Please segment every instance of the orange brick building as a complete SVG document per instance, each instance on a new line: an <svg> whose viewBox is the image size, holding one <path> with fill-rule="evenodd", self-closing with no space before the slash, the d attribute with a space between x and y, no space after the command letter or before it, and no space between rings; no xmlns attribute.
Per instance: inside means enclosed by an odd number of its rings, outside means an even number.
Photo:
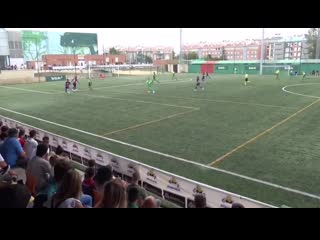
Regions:
<svg viewBox="0 0 320 240"><path fill-rule="evenodd" d="M48 69L49 67L56 66L74 66L75 64L78 66L85 66L90 63L92 65L99 65L120 64L124 64L126 60L126 56L125 54L117 55L74 55L71 54L67 55L43 55L42 57L42 61L45 69Z"/></svg>

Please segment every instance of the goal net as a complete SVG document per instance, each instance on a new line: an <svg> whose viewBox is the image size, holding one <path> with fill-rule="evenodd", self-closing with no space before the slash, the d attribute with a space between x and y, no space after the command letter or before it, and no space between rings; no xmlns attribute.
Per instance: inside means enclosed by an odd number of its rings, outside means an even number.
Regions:
<svg viewBox="0 0 320 240"><path fill-rule="evenodd" d="M280 75L285 75L290 76L290 71L293 71L293 67L289 65L263 65L262 67L262 71L263 75L269 75L276 74L274 73L278 70L280 71Z"/></svg>

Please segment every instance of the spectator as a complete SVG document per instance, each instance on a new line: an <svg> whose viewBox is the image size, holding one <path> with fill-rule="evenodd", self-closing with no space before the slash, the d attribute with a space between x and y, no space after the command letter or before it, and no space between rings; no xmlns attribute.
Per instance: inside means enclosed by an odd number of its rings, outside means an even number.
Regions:
<svg viewBox="0 0 320 240"><path fill-rule="evenodd" d="M104 166L99 168L97 171L96 175L94 177L95 184L96 186L96 190L103 193L104 189L103 187L105 183L111 181L113 177L112 168L109 164L108 166Z"/></svg>
<svg viewBox="0 0 320 240"><path fill-rule="evenodd" d="M142 206L144 198L142 194L140 188L139 190L139 186L131 186L131 187L127 189L128 201L128 208L140 208Z"/></svg>
<svg viewBox="0 0 320 240"><path fill-rule="evenodd" d="M194 199L195 207L196 208L206 208L206 197L201 194L196 194Z"/></svg>
<svg viewBox="0 0 320 240"><path fill-rule="evenodd" d="M25 142L25 130L22 128L20 128L19 131L18 139L22 147L23 148L24 148Z"/></svg>
<svg viewBox="0 0 320 240"><path fill-rule="evenodd" d="M242 204L238 203L233 203L231 208L245 208Z"/></svg>
<svg viewBox="0 0 320 240"><path fill-rule="evenodd" d="M48 136L44 136L42 140L42 144L44 144L48 146L48 153L52 152L51 151L50 142L49 141L49 137Z"/></svg>
<svg viewBox="0 0 320 240"><path fill-rule="evenodd" d="M0 145L3 144L3 143L8 136L8 132L9 128L6 126L2 126L1 128L0 139Z"/></svg>
<svg viewBox="0 0 320 240"><path fill-rule="evenodd" d="M45 207L50 208L50 204L48 200L48 203L47 200L52 198L53 195L57 192L58 186L59 185L60 185L62 180L64 176L68 171L72 169L72 167L71 162L64 159L59 159L56 163L54 167L54 176L53 178L49 180L47 187L38 193L35 199L34 204L34 208L41 208Z"/></svg>
<svg viewBox="0 0 320 240"><path fill-rule="evenodd" d="M35 139L36 133L36 131L35 130L31 130L29 134L29 136L25 144L24 149L27 155L27 159L29 160L33 159L36 155L36 154L38 143Z"/></svg>
<svg viewBox="0 0 320 240"><path fill-rule="evenodd" d="M143 199L147 197L147 195L145 189L140 186L139 187L139 182L141 179L139 171L136 168L132 176L131 183L127 185L127 190L128 192L131 187L133 187L138 188L140 192L140 194L143 198Z"/></svg>
<svg viewBox="0 0 320 240"><path fill-rule="evenodd" d="M154 198L155 197L149 196L146 198L145 199L141 207L142 208L159 208L159 201L158 201Z"/></svg>
<svg viewBox="0 0 320 240"><path fill-rule="evenodd" d="M0 208L26 208L30 202L32 198L31 194L26 186L22 184L14 184L10 183L0 182Z"/></svg>
<svg viewBox="0 0 320 240"><path fill-rule="evenodd" d="M49 182L46 188L43 190L36 196L34 208L41 208L45 207L50 208L50 201L46 201L49 199L57 192L59 185L61 185L62 180L64 176L68 171L72 171L72 165L70 161L63 158L57 158L54 168L54 176ZM90 207L92 207L92 197L84 194L82 194L80 200L83 206Z"/></svg>
<svg viewBox="0 0 320 240"><path fill-rule="evenodd" d="M0 155L0 169L2 169L6 167L7 165L3 158L1 154Z"/></svg>
<svg viewBox="0 0 320 240"><path fill-rule="evenodd" d="M18 159L21 158L21 160L23 160L27 157L21 146L17 138L18 138L18 130L15 128L10 128L8 132L8 137L3 143L0 148L0 153L4 159L5 159L7 164L12 168L17 167L15 166L19 165Z"/></svg>
<svg viewBox="0 0 320 240"><path fill-rule="evenodd" d="M92 159L88 161L88 167L91 168L95 168L96 167L96 163L94 159Z"/></svg>
<svg viewBox="0 0 320 240"><path fill-rule="evenodd" d="M94 172L94 176L96 173L96 163L94 159L92 159L88 161L88 166L89 168L93 168Z"/></svg>
<svg viewBox="0 0 320 240"><path fill-rule="evenodd" d="M95 185L95 181L93 180L94 174L94 169L89 167L85 171L84 179L82 183L82 189L83 193L92 197L93 199L94 197Z"/></svg>
<svg viewBox="0 0 320 240"><path fill-rule="evenodd" d="M0 129L3 125L3 123L0 119Z"/></svg>
<svg viewBox="0 0 320 240"><path fill-rule="evenodd" d="M104 189L103 197L100 202L96 205L96 208L126 208L127 206L126 191L122 181L118 179L115 179L105 184Z"/></svg>
<svg viewBox="0 0 320 240"><path fill-rule="evenodd" d="M58 156L57 155L53 155L49 158L49 162L52 168L56 167L55 166L59 160Z"/></svg>
<svg viewBox="0 0 320 240"><path fill-rule="evenodd" d="M93 179L95 182L95 189L93 192L94 205L99 202L102 198L104 190L104 184L107 182L111 181L113 178L112 168L109 164L108 166L99 167Z"/></svg>
<svg viewBox="0 0 320 240"><path fill-rule="evenodd" d="M81 194L81 176L76 170L70 169L64 176L56 194L51 198L50 204L51 208L83 208L83 206L80 200Z"/></svg>
<svg viewBox="0 0 320 240"><path fill-rule="evenodd" d="M56 149L55 153L57 154L55 155L61 156L62 155L64 151L62 147L59 145Z"/></svg>
<svg viewBox="0 0 320 240"><path fill-rule="evenodd" d="M48 154L48 146L43 144L39 144L37 147L36 156L30 160L29 161L27 167L27 183L30 178L28 177L34 178L35 189L35 193L37 193L44 189L47 185L49 180L53 175L52 167L50 165L49 161L47 160Z"/></svg>

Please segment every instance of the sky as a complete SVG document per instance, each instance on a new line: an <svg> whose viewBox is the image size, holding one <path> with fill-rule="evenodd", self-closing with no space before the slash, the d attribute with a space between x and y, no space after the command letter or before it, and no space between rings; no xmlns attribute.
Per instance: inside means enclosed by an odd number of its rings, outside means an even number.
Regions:
<svg viewBox="0 0 320 240"><path fill-rule="evenodd" d="M103 49L115 46L135 46L139 45L144 46L167 46L174 47L175 52L179 53L180 37L180 28L6 28L7 31L24 30L45 31L68 32L80 32L97 33L98 37L99 53L102 53ZM183 45L184 44L198 43L202 41L211 42L218 42L224 40L242 40L255 38L258 39L262 37L262 28L182 28ZM288 36L298 35L307 33L308 28L265 28L265 37L271 37L278 33L285 37Z"/></svg>

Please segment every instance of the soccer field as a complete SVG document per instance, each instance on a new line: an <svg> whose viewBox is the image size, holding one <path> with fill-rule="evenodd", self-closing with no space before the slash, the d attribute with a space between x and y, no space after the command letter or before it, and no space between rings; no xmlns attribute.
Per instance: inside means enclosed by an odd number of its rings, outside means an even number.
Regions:
<svg viewBox="0 0 320 240"><path fill-rule="evenodd" d="M320 207L320 125L320 79L312 78L304 80L300 76L292 79L283 77L276 81L274 76L249 76L249 85L243 86L243 75L215 75L204 83L205 90L192 91L195 85L195 74L177 74L178 80L171 80L171 75L161 73L158 77L160 84L155 83L156 94L148 95L146 85L146 77L116 77L93 81L93 90L88 90L86 79L81 81L80 90L67 96L64 92L64 82L52 82L36 84L0 86L0 114L34 126L159 168L182 176L277 206L286 205L292 207Z"/></svg>

